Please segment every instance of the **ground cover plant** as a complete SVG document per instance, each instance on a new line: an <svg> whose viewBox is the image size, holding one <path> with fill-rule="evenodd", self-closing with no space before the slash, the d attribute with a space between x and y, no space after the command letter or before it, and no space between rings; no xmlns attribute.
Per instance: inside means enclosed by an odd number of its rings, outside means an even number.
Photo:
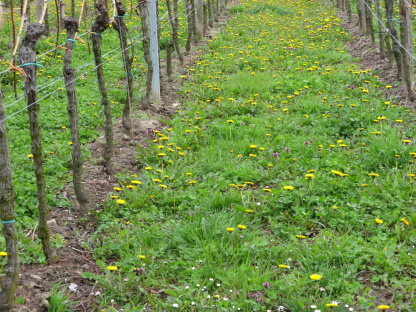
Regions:
<svg viewBox="0 0 416 312"><path fill-rule="evenodd" d="M183 81L182 106L173 117L163 120L165 126L148 134L148 148L138 148L136 170L119 174L120 185L110 194L103 210L97 208L94 213L99 223L98 231L83 245L93 252L102 274L84 272L84 276L97 282L92 295L97 299L96 310L109 311L337 311L414 311L415 240L414 191L415 185L413 112L399 105L399 99L385 93L392 87L378 80L378 73L360 67L343 46L350 40L333 10L321 2L285 2L277 0L242 2L230 8L231 18L223 31L210 40L187 73L177 77ZM42 107L51 114L44 116L47 163L51 187L62 188L67 175L70 147L64 96L57 92L54 99ZM30 159L24 130L25 116L16 115L8 125L14 135L12 145L15 172L19 178L18 193L25 194L18 198L17 221L23 229L36 228ZM97 136L101 112L91 72L77 85L88 90L80 97L85 142ZM44 261L39 248L29 237L21 237L22 260L27 263ZM124 91L118 82L126 76L122 70L116 74L108 68L115 103L123 101ZM50 300L55 310L70 309L67 296L57 287ZM70 208L69 200L50 196L51 205ZM6 107L9 116L18 110L17 106ZM103 39L118 40L114 31ZM64 244L61 237L55 236L55 245ZM53 71L60 72L61 66L53 67Z"/></svg>
<svg viewBox="0 0 416 312"><path fill-rule="evenodd" d="M413 112L399 105L397 98L385 95L390 86L380 81L377 72L361 68L344 48L349 39L334 11L322 2L243 1L230 9L231 17L225 29L202 48L194 66L183 76L182 107L171 119L164 120L165 126L149 134L149 148L138 150L136 171L119 174L120 186L113 190L103 211L96 211L100 226L86 245L92 249L103 274L83 273L100 284L99 308L105 311L232 311L412 311L416 304L414 296L415 254L414 202L415 181Z"/></svg>
<svg viewBox="0 0 416 312"><path fill-rule="evenodd" d="M65 44L66 32L61 29L58 35L53 26L56 17L51 4L50 7L49 21L51 22L51 32L47 37L40 40L36 48L38 65L37 76L38 90L41 106L40 120L42 133L45 164L45 171L48 192L48 204L52 207L73 210L71 203L73 197L67 196L63 189L70 180L71 156L71 137L64 82L62 77L65 49L55 48L56 36L60 36L58 42L61 47ZM10 141L10 150L16 193L16 219L19 233L21 233L19 248L22 254L21 263L32 263L43 262L45 258L38 243L32 239L31 232L35 230L38 216L36 193L36 181L34 175L26 108L26 100L24 90L24 79L19 73L17 77L17 99L13 91L13 74L8 71L12 50L12 29L9 12L6 13L0 39L3 44L0 66L2 87L8 132L12 134ZM82 20L73 54L77 77L76 83L80 122L80 139L83 144L96 140L100 134L98 129L103 125L103 116L100 97L96 81L94 58L91 49L90 30L95 17L93 12L89 12L92 18L86 21ZM114 119L120 118L126 97L124 81L126 76L119 47L118 33L111 27L102 36L102 50L105 73L110 94ZM142 48L142 34L140 28L140 17L132 10L124 17L134 48L134 60L132 73L136 90L133 101L134 105L132 115L145 114L138 111L145 87L145 64ZM162 4L159 7L161 20L160 27L162 59L165 54L164 46L170 35L170 24L167 18L166 5ZM183 2L179 15L179 27L180 43L184 46L186 27L186 11ZM57 233L52 238L53 244L58 248L62 243L62 237ZM91 159L87 146L83 146L83 159ZM20 24L20 10L14 10L14 21ZM82 3L76 5L76 16L80 14ZM0 246L4 246L4 239L0 237ZM115 13L110 9L110 17ZM99 158L91 162L101 162ZM65 4L70 8L70 3Z"/></svg>

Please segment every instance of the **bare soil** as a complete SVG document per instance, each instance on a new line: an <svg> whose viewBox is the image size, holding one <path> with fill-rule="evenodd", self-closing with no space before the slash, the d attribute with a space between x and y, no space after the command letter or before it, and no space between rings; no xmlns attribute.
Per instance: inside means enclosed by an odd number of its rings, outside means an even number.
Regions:
<svg viewBox="0 0 416 312"><path fill-rule="evenodd" d="M395 86L390 89L381 88L384 89L386 98L393 99L402 105L414 108L416 107L416 103L408 100L405 89L399 85L398 79L397 68L395 64L390 64L389 59L386 52L382 55L378 44L372 44L370 36L366 36L361 34L358 24L358 17L354 15L350 21L347 15L342 12L338 13L339 18L343 21L342 25L347 33L348 32L352 40L345 45L351 55L358 59L362 69L371 69L374 74L380 77L381 81L388 85Z"/></svg>

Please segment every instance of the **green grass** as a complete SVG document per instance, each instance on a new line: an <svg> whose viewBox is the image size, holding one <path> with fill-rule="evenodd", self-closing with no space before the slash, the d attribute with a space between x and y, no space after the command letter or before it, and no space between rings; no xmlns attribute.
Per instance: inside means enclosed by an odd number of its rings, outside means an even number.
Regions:
<svg viewBox="0 0 416 312"><path fill-rule="evenodd" d="M74 196L67 198L62 189L72 180L69 171L71 164L71 139L64 82L58 79L62 76L64 49L53 50L56 38L54 3L49 3L49 20L51 24L50 36L39 40L36 50L43 67L37 67L37 85L40 108L40 122L44 155L48 205L53 209L73 209L70 201L75 200ZM32 160L27 156L31 154L27 112L25 108L27 101L24 95L24 84L22 76L17 74L17 91L21 101L16 101L13 91L13 74L4 72L0 77L6 115L10 119L6 122L14 184L16 192L16 205L15 210L20 242L19 249L22 254L21 259L22 263L33 263L46 262L41 250L40 244L24 234L36 228L38 213L37 209L36 186ZM73 67L77 69L76 87L79 117L80 139L83 145L83 159L93 162L87 145L100 135L99 129L103 126L103 116L100 97L97 86L94 62L89 35L84 32L90 29L95 16L89 16L87 23L81 23L78 35L81 40L77 41L73 53ZM126 94L124 82L125 78L120 50L115 50L120 44L117 32L110 27L102 36L102 50L106 80L114 118L121 117L122 108L125 102ZM140 103L145 91L140 88L144 85L144 59L141 46L140 20L134 11L125 16L125 22L134 41L135 55L132 71L135 77L133 103ZM0 40L5 43L1 47L0 71L8 69L12 50L9 46L12 42L10 16L5 14L4 27L0 36ZM166 17L161 24L161 41L170 38L170 24ZM179 10L180 22L180 32L185 34L186 24L184 19L185 13L183 3ZM60 30L58 44L64 44L67 32ZM14 10L17 30L20 22L20 10ZM162 3L159 7L161 17L167 10ZM4 239L0 236L0 247L4 246ZM133 107L133 114L137 114L138 105ZM162 48L161 53L162 57L166 54ZM95 13L91 4L91 14ZM184 45L183 35L180 43ZM79 13L80 5L75 9ZM71 7L69 1L66 7ZM31 10L32 16L35 10Z"/></svg>
<svg viewBox="0 0 416 312"><path fill-rule="evenodd" d="M369 70L361 69L344 49L344 43L350 39L342 30L334 12L318 3L260 2L242 3L230 10L232 16L224 30L208 44L184 80L182 101L184 106L149 143L151 148L138 150L140 166L137 171L119 175L123 189L110 195L126 200L123 205L109 199L103 212L97 212L101 227L88 243L103 270L103 275L85 275L99 281L107 291L97 305L104 309L113 298L113 306L108 311L121 307L128 311L139 311L145 307L160 311L276 311L284 307L285 311L329 310L345 312L347 305L357 311L376 311L378 305L387 304L393 310L412 311L416 304L412 280L416 270L414 265L415 221L413 207L415 184L413 154L415 150L413 141L414 131L409 126L414 114L408 108L397 106L397 99L383 96L384 84ZM107 270L108 265L117 265L117 271ZM323 277L319 280L311 280L312 273ZM131 184L136 179L142 184Z"/></svg>
<svg viewBox="0 0 416 312"><path fill-rule="evenodd" d="M121 190L113 190L102 210L95 211L100 227L84 245L92 251L103 274L85 272L84 276L98 282L103 295L97 296L96 309L104 311L220 311L348 311L377 311L380 304L389 305L392 311L413 311L416 306L414 277L416 273L414 248L416 241L414 205L416 185L415 181L414 112L398 105L398 98L384 95L387 85L378 79L377 73L361 68L346 51L344 44L350 39L340 26L341 22L330 7L319 2L291 2L275 0L242 2L229 11L232 15L222 32L201 48L203 52L183 78L182 108L149 138L149 148L138 148L136 171L119 174ZM65 122L48 122L50 129L60 129L58 145L67 149ZM85 103L86 125L100 109L90 103L92 97L89 93ZM17 199L33 207L33 188ZM48 168L65 174L64 165L51 160ZM24 252L26 261L40 261L29 257L34 246L30 243ZM30 211L18 216L22 220L36 214ZM67 161L70 154L59 151ZM28 161L21 150L22 163ZM26 181L34 181L28 173ZM94 133L85 133L86 140ZM88 130L94 132L98 124Z"/></svg>

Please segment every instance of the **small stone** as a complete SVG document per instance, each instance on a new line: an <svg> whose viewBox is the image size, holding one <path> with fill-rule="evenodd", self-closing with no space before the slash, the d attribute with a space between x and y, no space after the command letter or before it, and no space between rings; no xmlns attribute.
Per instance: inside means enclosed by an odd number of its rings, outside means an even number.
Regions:
<svg viewBox="0 0 416 312"><path fill-rule="evenodd" d="M35 297L42 299L49 300L50 296L51 298L51 293L49 292L44 292L37 294L37 296Z"/></svg>
<svg viewBox="0 0 416 312"><path fill-rule="evenodd" d="M141 132L146 132L150 129L153 130L157 129L161 127L161 123L159 121L155 120L140 120L138 124L138 128L139 128Z"/></svg>
<svg viewBox="0 0 416 312"><path fill-rule="evenodd" d="M30 274L29 277L33 279L38 281L42 281L43 279L43 278L39 276L34 274Z"/></svg>
<svg viewBox="0 0 416 312"><path fill-rule="evenodd" d="M70 291L75 292L78 290L78 285L74 283L71 283L68 287Z"/></svg>
<svg viewBox="0 0 416 312"><path fill-rule="evenodd" d="M33 310L31 311L28 307L24 306L17 306L19 307L15 307L14 310L16 312L33 312Z"/></svg>
<svg viewBox="0 0 416 312"><path fill-rule="evenodd" d="M50 227L56 227L58 226L56 220L54 219L49 220L47 221L47 225Z"/></svg>

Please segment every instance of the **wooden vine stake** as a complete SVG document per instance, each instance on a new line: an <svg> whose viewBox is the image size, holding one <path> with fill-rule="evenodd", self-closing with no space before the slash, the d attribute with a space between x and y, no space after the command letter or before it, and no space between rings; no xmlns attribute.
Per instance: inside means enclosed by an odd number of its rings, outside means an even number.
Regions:
<svg viewBox="0 0 416 312"><path fill-rule="evenodd" d="M42 144L39 121L40 106L37 100L36 73L36 54L35 49L38 39L44 34L45 28L41 23L32 23L27 26L26 33L19 51L18 62L23 69L25 74L25 85L27 100L27 108L29 117L31 144L31 150L33 155L34 169L36 178L39 215L38 236L42 243L43 251L49 264L54 262L50 240L50 231L47 223L48 213L48 209L46 197L46 189L43 164Z"/></svg>
<svg viewBox="0 0 416 312"><path fill-rule="evenodd" d="M208 0L208 4L207 2L208 8L208 24L211 29L214 25L214 13L213 4L213 0Z"/></svg>
<svg viewBox="0 0 416 312"><path fill-rule="evenodd" d="M132 45L129 47L127 43L127 34L128 30L123 19L127 11L123 5L120 0L115 0L116 11L118 15L114 19L113 23L113 28L119 33L119 37L122 54L123 58L124 68L126 74L127 82L126 86L127 88L126 101L123 110L122 120L122 124L126 133L132 136L131 114L131 110L133 98L133 75L131 70L133 59L132 53L129 53L129 49L131 52Z"/></svg>
<svg viewBox="0 0 416 312"><path fill-rule="evenodd" d="M357 6L358 18L359 16L358 20L360 28L363 34L366 34L367 32L367 25L365 17L365 6L364 1L367 1L365 0L357 0L356 2Z"/></svg>
<svg viewBox="0 0 416 312"><path fill-rule="evenodd" d="M43 20L42 14L43 10L43 6L44 0L36 0L36 20L38 21Z"/></svg>
<svg viewBox="0 0 416 312"><path fill-rule="evenodd" d="M104 164L105 170L108 175L113 175L113 166L112 157L114 152L113 145L112 115L111 108L105 83L105 77L104 77L101 54L101 35L109 26L108 12L104 2L101 1L96 3L96 8L100 14L96 19L91 29L92 30L91 37L97 76L99 89L101 95L101 99L105 120L104 130L105 134L105 146L103 154Z"/></svg>
<svg viewBox="0 0 416 312"><path fill-rule="evenodd" d="M190 4L190 0L185 0L185 4L187 16L187 32L186 47L185 45L186 52L190 52L191 46L191 42L194 36L193 28L192 15L192 9Z"/></svg>
<svg viewBox="0 0 416 312"><path fill-rule="evenodd" d="M401 49L403 64L402 78L402 83L407 93L407 98L412 101L416 100L416 95L413 90L414 74L414 62L412 24L412 8L408 1L402 0L399 1L400 23L400 33Z"/></svg>
<svg viewBox="0 0 416 312"><path fill-rule="evenodd" d="M385 0L386 22L387 33L388 37L386 37L386 45L388 49L393 55L395 59L397 67L397 79L400 80L402 79L403 64L402 59L402 55L400 49L399 42L398 33L396 29L393 25L393 20L394 0Z"/></svg>
<svg viewBox="0 0 416 312"><path fill-rule="evenodd" d="M378 27L379 40L380 56L381 58L385 58L384 43L383 36L384 38L383 31L383 25L381 21L382 21L382 16L380 8L380 0L375 0L376 12Z"/></svg>
<svg viewBox="0 0 416 312"><path fill-rule="evenodd" d="M59 7L60 23L60 27L63 28L64 28L63 19L64 21L65 13L65 3L61 0L59 2Z"/></svg>
<svg viewBox="0 0 416 312"><path fill-rule="evenodd" d="M372 17L371 1L367 0L364 0L365 15L365 19L367 32L363 33L366 35L370 35L371 40L373 47L375 44L375 40L374 27Z"/></svg>
<svg viewBox="0 0 416 312"><path fill-rule="evenodd" d="M196 44L198 40L197 33L196 19L196 15L195 0L188 0L188 1L190 5L190 10L191 24L193 35L193 40L194 44Z"/></svg>
<svg viewBox="0 0 416 312"><path fill-rule="evenodd" d="M170 1L171 0L166 0L167 7L169 19L171 23L172 29L172 42L175 48L178 57L181 64L183 64L183 56L180 50L179 42L178 29L178 0L173 0L173 13Z"/></svg>
<svg viewBox="0 0 416 312"><path fill-rule="evenodd" d="M58 0L55 0L55 7L56 13L55 11L56 19L56 26L57 28L56 33L55 46L58 46L60 33L61 31L61 26L60 13L60 9L59 5ZM56 57L58 49L55 49L54 56L55 57Z"/></svg>
<svg viewBox="0 0 416 312"><path fill-rule="evenodd" d="M348 22L351 22L352 20L352 9L351 0L345 0L345 10L347 14L348 18Z"/></svg>
<svg viewBox="0 0 416 312"><path fill-rule="evenodd" d="M224 12L225 8L225 0L217 0L218 2L218 8L219 14L222 14Z"/></svg>
<svg viewBox="0 0 416 312"><path fill-rule="evenodd" d="M3 26L3 4L4 3L0 2L0 31L2 30Z"/></svg>
<svg viewBox="0 0 416 312"><path fill-rule="evenodd" d="M174 44L172 40L168 40L166 44L166 73L168 77L168 81L172 81L172 52Z"/></svg>
<svg viewBox="0 0 416 312"><path fill-rule="evenodd" d="M18 237L14 220L14 190L12 182L12 177L6 132L5 121L5 114L3 106L3 95L0 89L0 212L3 228L3 234L5 239L7 256L7 262L4 267L4 277L0 279L0 311L8 312L12 311L12 307L15 299L15 293L18 285L19 273L18 242Z"/></svg>
<svg viewBox="0 0 416 312"><path fill-rule="evenodd" d="M72 66L72 52L75 45L75 36L78 29L78 21L72 17L64 17L64 27L67 31L66 52L64 58L64 65L63 72L68 102L68 111L70 118L71 139L72 145L72 167L73 183L76 199L80 206L80 214L84 215L88 212L89 198L83 186L82 181L83 163L81 157L81 145L79 137L77 102L75 87L75 81L76 77L75 70Z"/></svg>
<svg viewBox="0 0 416 312"><path fill-rule="evenodd" d="M200 40L204 37L205 32L204 25L204 0L196 0L196 4L197 12L196 17L197 15L196 24L196 29L197 39Z"/></svg>

